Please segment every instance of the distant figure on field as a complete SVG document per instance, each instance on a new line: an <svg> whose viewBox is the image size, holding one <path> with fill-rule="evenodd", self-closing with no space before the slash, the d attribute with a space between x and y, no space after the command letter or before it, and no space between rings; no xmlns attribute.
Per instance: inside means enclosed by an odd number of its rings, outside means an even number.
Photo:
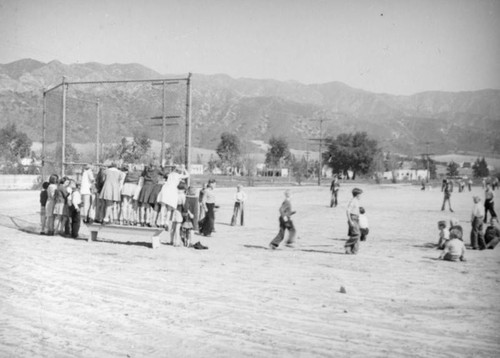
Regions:
<svg viewBox="0 0 500 358"><path fill-rule="evenodd" d="M348 223L348 234L349 238L345 244L346 254L356 254L359 250L359 242L361 234L359 223L360 207L360 198L363 191L358 188L353 188L352 193L353 197L348 204L346 212Z"/></svg>
<svg viewBox="0 0 500 358"><path fill-rule="evenodd" d="M296 232L291 216L296 212L292 210L291 199L291 192L288 190L284 191L285 199L282 203L279 210L279 231L276 237L272 241L269 246L272 250L276 249L283 240L285 236L285 231L288 230L289 234L288 238L286 242L286 246L293 247L295 240L295 236Z"/></svg>
<svg viewBox="0 0 500 358"><path fill-rule="evenodd" d="M452 213L453 211L453 209L451 207L451 201L450 201L452 190L453 192L453 187L452 180L450 179L445 179L444 189L443 188L444 193L444 197L442 206L441 211L444 211L445 209L446 203L448 203L449 209Z"/></svg>
<svg viewBox="0 0 500 358"><path fill-rule="evenodd" d="M437 244L438 249L444 249L446 242L449 240L450 236L450 232L448 228L447 227L446 221L443 220L438 222L439 235L438 246Z"/></svg>
<svg viewBox="0 0 500 358"><path fill-rule="evenodd" d="M482 205L480 204L481 200L478 196L474 196L473 201L474 203L471 216L471 232L470 236L471 242L471 246L474 250L478 249L482 250L485 249L485 243L483 233L483 224L484 210Z"/></svg>
<svg viewBox="0 0 500 358"><path fill-rule="evenodd" d="M333 178L332 182L330 187L331 195L330 207L336 207L338 204L338 194L340 185L338 177L335 175Z"/></svg>
<svg viewBox="0 0 500 358"><path fill-rule="evenodd" d="M469 179L467 183L468 185L468 187L469 193L472 189L472 185L473 183L472 179Z"/></svg>

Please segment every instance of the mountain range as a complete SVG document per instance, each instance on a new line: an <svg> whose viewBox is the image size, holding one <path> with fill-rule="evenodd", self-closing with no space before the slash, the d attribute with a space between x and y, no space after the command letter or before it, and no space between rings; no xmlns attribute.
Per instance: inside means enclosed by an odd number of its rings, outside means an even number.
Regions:
<svg viewBox="0 0 500 358"><path fill-rule="evenodd" d="M413 155L428 152L439 154L457 152L491 154L500 154L500 90L493 89L465 92L423 92L408 96L374 93L354 88L340 82L307 85L298 82L263 79L233 78L223 74L208 75L193 74L191 79L192 91L192 137L194 146L213 149L217 146L222 132L233 132L245 143L268 141L271 136L284 136L291 148L317 150L317 139L349 132L364 131L379 141L384 150ZM0 64L0 123L15 123L35 141L40 141L42 136L43 91L61 83L63 75L69 82L88 81L156 79L185 77L186 75L161 74L140 64L115 64L107 65L98 63L64 64L56 60L46 63L30 59L24 59L6 64ZM116 141L137 131L144 131L154 139L159 139L161 131L158 120L150 119L162 115L163 92L161 84L135 82L127 84L70 85L68 91L67 130L69 143L82 143L94 141L96 129L96 104L99 97L100 108L101 134L108 141ZM165 86L166 114L173 117L167 129L167 142L184 141L184 121L186 109L186 93L184 81ZM61 132L62 86L47 93L47 140L53 142Z"/></svg>

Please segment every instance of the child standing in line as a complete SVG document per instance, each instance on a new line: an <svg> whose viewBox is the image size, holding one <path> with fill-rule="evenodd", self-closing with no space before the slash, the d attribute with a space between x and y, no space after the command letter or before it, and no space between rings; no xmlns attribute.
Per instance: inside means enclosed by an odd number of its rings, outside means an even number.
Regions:
<svg viewBox="0 0 500 358"><path fill-rule="evenodd" d="M445 220L443 220L438 222L439 235L438 248L439 249L444 249L446 243L449 239L450 237L449 235L450 233L447 227L447 224Z"/></svg>
<svg viewBox="0 0 500 358"><path fill-rule="evenodd" d="M237 187L237 191L235 195L235 201L232 219L231 222L231 226L235 226L238 222L238 218L240 218L240 223L242 227L244 224L244 204L247 198L247 197L246 193L242 190L242 185L238 183Z"/></svg>
<svg viewBox="0 0 500 358"><path fill-rule="evenodd" d="M40 193L40 202L41 206L40 211L40 216L41 228L40 235L44 235L47 233L45 232L46 226L46 204L48 200L48 196L47 189L49 186L49 182L44 182L42 185L42 189Z"/></svg>
<svg viewBox="0 0 500 358"><path fill-rule="evenodd" d="M80 214L82 203L82 199L80 191L80 185L74 182L71 183L72 192L70 196L69 204L69 212L71 223L71 237L76 239L78 236L81 223L81 212Z"/></svg>
<svg viewBox="0 0 500 358"><path fill-rule="evenodd" d="M365 241L367 236L369 232L368 221L368 219L365 213L365 209L361 206L359 209L360 214L359 217L359 223L361 236L360 237L360 241Z"/></svg>
<svg viewBox="0 0 500 358"><path fill-rule="evenodd" d="M358 188L353 188L352 193L353 197L348 204L346 212L347 217L348 221L348 234L349 238L345 244L346 254L357 254L359 247L359 240L361 236L360 228L359 224L360 206L360 198L363 191Z"/></svg>
<svg viewBox="0 0 500 358"><path fill-rule="evenodd" d="M269 246L273 250L277 248L284 238L286 229L289 233L289 235L285 245L292 248L295 241L295 237L296 231L293 223L291 217L296 211L292 211L291 198L291 192L287 189L284 194L285 198L279 210L280 215L279 218L279 232L275 238L272 241Z"/></svg>

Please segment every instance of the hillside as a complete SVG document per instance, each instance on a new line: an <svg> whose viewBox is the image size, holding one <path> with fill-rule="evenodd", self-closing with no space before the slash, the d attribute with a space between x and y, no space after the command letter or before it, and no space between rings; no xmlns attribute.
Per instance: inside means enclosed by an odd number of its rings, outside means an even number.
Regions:
<svg viewBox="0 0 500 358"><path fill-rule="evenodd" d="M343 132L366 131L381 142L381 146L388 150L415 155L429 150L434 153L445 153L459 151L500 154L500 90L486 90L470 92L425 92L407 96L373 93L351 87L339 82L309 85L291 81L261 80L243 78L235 79L223 74L213 75L194 74L192 78L192 90L193 146L214 149L223 131L235 132L243 141L260 140L266 141L273 135L286 136L292 148L316 150L315 146L308 144L308 139L320 137L318 122L310 119L324 117L332 119L323 123L323 135L334 136ZM57 61L46 63L28 59L0 65L0 123L14 122L35 141L40 141L42 134L42 90L60 83L63 75L70 81L85 81L139 79L155 79L167 77L139 64L110 64L88 63L67 65ZM153 139L159 140L161 131L150 118L162 114L162 92L161 87L136 83L124 85L71 86L68 95L67 130L69 143L93 142L96 130L96 97L100 102L101 133L107 141L115 141L136 131L147 131ZM178 115L177 126L168 126L167 141L182 141L184 137L185 86L181 83L167 87L167 115ZM47 137L49 141L55 141L61 129L61 92L58 88L47 96Z"/></svg>

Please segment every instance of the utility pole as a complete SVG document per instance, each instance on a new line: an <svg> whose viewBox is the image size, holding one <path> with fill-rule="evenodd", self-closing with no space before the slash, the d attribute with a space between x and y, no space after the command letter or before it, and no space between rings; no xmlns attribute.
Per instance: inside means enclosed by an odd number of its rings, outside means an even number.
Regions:
<svg viewBox="0 0 500 358"><path fill-rule="evenodd" d="M430 172L429 163L430 155L434 155L434 153L429 153L429 144L432 144L432 142L427 141L423 143L426 145L426 153L423 153L420 155L425 156L426 160L427 175L426 176L426 182L429 182L430 176Z"/></svg>
<svg viewBox="0 0 500 358"><path fill-rule="evenodd" d="M322 164L322 150L323 134L322 125L324 121L328 121L332 119L330 118L321 118L317 119L312 119L312 121L316 121L319 122L320 126L319 131L319 138L312 138L309 140L314 141L318 141L319 143L319 156L318 161L319 159L318 176L318 186L322 185L321 184Z"/></svg>
<svg viewBox="0 0 500 358"><path fill-rule="evenodd" d="M62 91L63 89L62 96L62 136L61 159L61 177L65 177L65 157L66 135L66 103L67 89L68 87L66 83L66 79L63 75L62 82Z"/></svg>

